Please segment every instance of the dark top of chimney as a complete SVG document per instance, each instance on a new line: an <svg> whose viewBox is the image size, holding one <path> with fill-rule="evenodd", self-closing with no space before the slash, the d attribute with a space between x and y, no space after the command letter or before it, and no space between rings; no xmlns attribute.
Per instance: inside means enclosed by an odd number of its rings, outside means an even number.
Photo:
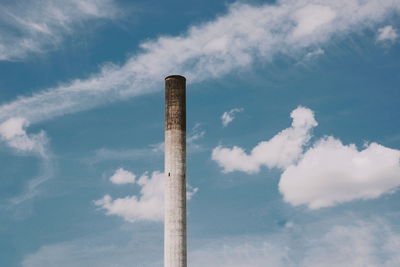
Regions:
<svg viewBox="0 0 400 267"><path fill-rule="evenodd" d="M186 81L186 78L184 76L178 75L170 75L166 77L165 80L170 79L168 78L182 79Z"/></svg>

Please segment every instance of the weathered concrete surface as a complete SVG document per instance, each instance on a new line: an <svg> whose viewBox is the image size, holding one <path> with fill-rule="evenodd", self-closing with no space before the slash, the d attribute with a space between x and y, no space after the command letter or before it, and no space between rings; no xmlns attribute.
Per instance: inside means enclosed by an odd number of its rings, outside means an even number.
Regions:
<svg viewBox="0 0 400 267"><path fill-rule="evenodd" d="M164 234L164 267L187 267L186 234L186 80L183 76L173 75L165 78L165 211Z"/></svg>

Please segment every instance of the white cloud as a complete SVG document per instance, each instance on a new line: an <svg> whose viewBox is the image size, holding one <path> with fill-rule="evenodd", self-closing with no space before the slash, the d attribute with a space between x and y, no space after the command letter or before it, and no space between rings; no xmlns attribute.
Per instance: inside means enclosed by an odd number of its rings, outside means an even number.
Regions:
<svg viewBox="0 0 400 267"><path fill-rule="evenodd" d="M378 32L377 41L395 41L399 36L396 29L392 26L390 25L388 25L384 27L378 29Z"/></svg>
<svg viewBox="0 0 400 267"><path fill-rule="evenodd" d="M110 181L115 184L124 184L135 183L136 177L134 174L128 171L123 169L124 168L120 168L115 171L115 173L110 177Z"/></svg>
<svg viewBox="0 0 400 267"><path fill-rule="evenodd" d="M186 198L188 200L189 200L198 192L198 188L197 187L193 187L188 184L187 183Z"/></svg>
<svg viewBox="0 0 400 267"><path fill-rule="evenodd" d="M204 151L205 148L200 144L197 142L205 136L206 132L207 131L203 130L202 125L201 123L196 123L193 127L188 135L187 140L187 149L188 153L192 153Z"/></svg>
<svg viewBox="0 0 400 267"><path fill-rule="evenodd" d="M105 195L102 199L95 201L95 204L106 210L108 215L117 215L122 217L126 220L132 222L140 220L147 220L162 221L163 219L164 199L163 173L157 172L153 172L150 178L147 174L145 174L139 178L137 184L141 187L139 196L135 195L123 198L112 199L110 195Z"/></svg>
<svg viewBox="0 0 400 267"><path fill-rule="evenodd" d="M18 205L30 200L34 199L36 197L41 193L43 189L41 188L45 182L52 178L54 174L54 168L51 156L47 155L47 157L41 157L40 170L40 174L36 177L28 181L25 186L21 193L9 199L9 204L15 208L15 205ZM22 215L26 216L27 214Z"/></svg>
<svg viewBox="0 0 400 267"><path fill-rule="evenodd" d="M392 0L337 0L333 1L317 0L282 0L274 4L255 6L237 3L230 5L228 13L207 23L190 27L185 34L174 37L162 36L155 40L142 43L140 51L128 59L125 64L118 66L109 64L103 67L100 72L85 79L79 79L36 93L32 96L20 97L14 101L0 106L0 122L14 116L24 117L33 123L69 113L77 112L108 103L160 90L162 86L162 78L172 73L179 73L186 76L191 83L198 82L211 78L219 77L237 69L249 68L256 61L268 62L278 54L295 55L305 53L315 47L319 47L333 38L355 32L385 20L387 15L400 10L400 2Z"/></svg>
<svg viewBox="0 0 400 267"><path fill-rule="evenodd" d="M317 57L325 54L325 51L323 49L319 48L316 49L310 52L305 55L300 63L306 63L306 62L311 60Z"/></svg>
<svg viewBox="0 0 400 267"><path fill-rule="evenodd" d="M150 221L162 221L164 216L164 174L160 172L153 172L151 177L146 173L141 176L136 182L140 187L140 192L138 196L136 195L130 196L123 198L112 199L111 195L106 195L101 199L95 201L94 204L106 210L107 215L115 215L123 217L127 221L131 222L147 220ZM192 188L188 186L187 198L189 199L197 192L197 188Z"/></svg>
<svg viewBox="0 0 400 267"><path fill-rule="evenodd" d="M39 192L39 186L52 177L53 169L51 155L48 148L48 139L46 134L43 130L36 134L28 134L26 130L30 123L25 118L15 117L16 118L11 118L0 124L0 140L19 153L38 156L41 160L41 174L28 182L24 191L20 194L10 199L10 203L14 205L19 204L36 196Z"/></svg>
<svg viewBox="0 0 400 267"><path fill-rule="evenodd" d="M158 143L150 144L149 146L144 148L140 148L117 150L110 149L104 148L98 149L94 151L93 155L92 155L82 160L87 164L95 164L106 161L126 161L149 160L154 161L156 158L161 160L164 152L164 142L160 142ZM206 131L202 129L202 123L196 123L189 133L187 137L187 150L189 153L200 152L204 150L204 147L197 142L204 137L206 133Z"/></svg>
<svg viewBox="0 0 400 267"><path fill-rule="evenodd" d="M284 168L290 165L300 157L304 146L310 138L310 130L317 125L313 113L309 108L299 107L291 112L292 126L282 131L269 140L261 142L253 148L248 155L242 148L235 146L232 148L225 148L221 146L216 147L212 153L212 159L216 161L223 168L224 172L241 171L249 173L255 173L259 172L261 166Z"/></svg>
<svg viewBox="0 0 400 267"><path fill-rule="evenodd" d="M314 240L315 244L306 254L302 262L302 266L309 266L313 267L322 266L332 266L332 262L337 266L398 266L400 263L400 257L394 252L400 248L400 236L398 232L395 232L387 222L380 220L369 222L359 221L345 225L335 225L319 240Z"/></svg>
<svg viewBox="0 0 400 267"><path fill-rule="evenodd" d="M4 3L0 5L0 60L17 60L25 57L32 53L40 53L55 47L63 40L65 36L70 34L84 22L94 19L108 18L112 18L117 15L118 11L112 0L77 0L67 1L59 0L53 1L49 0L35 1L21 1L12 1L8 4Z"/></svg>
<svg viewBox="0 0 400 267"><path fill-rule="evenodd" d="M293 32L293 36L296 37L306 36L314 33L325 25L329 24L336 16L336 12L331 7L323 5L316 5L310 4L294 12L294 17L297 24Z"/></svg>
<svg viewBox="0 0 400 267"><path fill-rule="evenodd" d="M289 257L286 249L267 241L253 240L248 240L248 238L242 238L241 243L236 239L229 239L223 243L218 240L212 240L208 245L189 253L188 261L190 266L196 267L200 267L204 266L213 267L227 266L234 267L259 267L272 266L276 267L287 266L293 266L291 265L285 265L285 258Z"/></svg>
<svg viewBox="0 0 400 267"><path fill-rule="evenodd" d="M304 204L313 209L324 207L332 206L336 204L357 199L371 199L376 198L385 193L389 193L400 187L400 151L388 148L375 143L371 143L363 150L359 151L355 145L344 145L338 140L332 137L328 137L320 140L311 148L306 151L299 162L287 168L282 175L279 184L279 188L284 197L285 201L293 205L300 205Z"/></svg>
<svg viewBox="0 0 400 267"><path fill-rule="evenodd" d="M269 140L259 143L248 155L241 147L226 148L219 146L212 151L212 158L222 167L224 172L241 171L248 173L256 173L260 171L260 167L264 165L270 168L277 167L283 170L279 184L279 189L283 196L285 201L295 206L300 205L306 205L311 209L315 209L332 206L341 203L359 199L372 199L394 191L400 186L400 150L391 149L375 143L368 144L364 150L359 151L355 145L343 145L339 140L332 137L328 137L318 140L314 145L303 152L303 148L311 137L310 130L318 124L314 119L313 112L306 108L298 108L292 112L293 123L292 127L284 130Z"/></svg>
<svg viewBox="0 0 400 267"><path fill-rule="evenodd" d="M195 141L200 139L204 137L206 132L203 129L202 131L202 127L201 123L196 123L193 127L187 139L188 143L194 143Z"/></svg>
<svg viewBox="0 0 400 267"><path fill-rule="evenodd" d="M223 115L221 117L222 125L225 127L235 119L235 113L243 112L243 108L235 108L223 113Z"/></svg>
<svg viewBox="0 0 400 267"><path fill-rule="evenodd" d="M282 267L292 266L305 267L318 267L339 266L370 267L374 266L393 267L400 265L400 234L395 226L382 219L368 220L351 216L344 219L339 223L326 220L304 225L295 225L289 229L285 228L277 230L270 234L224 236L207 239L197 238L190 247L188 253L188 266L199 267L219 267L223 266L236 267L263 267L267 266ZM160 229L154 229L150 224L131 232L124 233L123 237L134 237L130 239L119 240L115 237L122 235L114 232L90 238L86 237L66 242L44 245L35 252L28 254L23 258L21 266L29 267L55 266L60 267L93 266L105 267L114 266L130 266L134 261L137 266L162 266L162 243L160 237L162 233Z"/></svg>
<svg viewBox="0 0 400 267"><path fill-rule="evenodd" d="M242 267L252 266L257 267L272 266L281 267L285 266L314 267L343 266L381 266L392 267L400 265L400 258L397 252L400 247L400 234L392 229L391 225L386 222L380 220L367 223L360 221L330 225L321 231L321 224L330 222L320 222L316 224L297 226L279 231L277 234L260 237L239 237L222 240L210 240L202 247L196 249L189 254L189 264L194 267L201 266L215 267L219 266Z"/></svg>
<svg viewBox="0 0 400 267"><path fill-rule="evenodd" d="M47 143L47 139L46 135L44 131L42 131L37 134L32 134L28 135L25 128L29 126L29 122L24 118L18 117L14 117L16 118L11 118L0 124L0 138L10 147L22 152L33 152L45 156L45 146Z"/></svg>
<svg viewBox="0 0 400 267"><path fill-rule="evenodd" d="M94 234L86 233L75 238L69 237L61 242L42 245L29 252L21 259L20 266L27 267L91 267L126 267L130 266L151 267L163 267L162 256L163 252L162 237L163 229L161 224L138 223L134 224L129 224L123 223L119 225L114 224L108 229L102 229L102 231ZM94 226L98 222L93 222Z"/></svg>
<svg viewBox="0 0 400 267"><path fill-rule="evenodd" d="M136 148L130 149L116 150L105 148L101 148L94 151L93 155L92 155L84 159L83 158L83 162L87 164L95 164L100 163L106 161L128 161L147 160L151 159L153 162L155 158L161 158L163 154L164 150L164 143L162 142L160 143L152 144L147 147L143 148Z"/></svg>

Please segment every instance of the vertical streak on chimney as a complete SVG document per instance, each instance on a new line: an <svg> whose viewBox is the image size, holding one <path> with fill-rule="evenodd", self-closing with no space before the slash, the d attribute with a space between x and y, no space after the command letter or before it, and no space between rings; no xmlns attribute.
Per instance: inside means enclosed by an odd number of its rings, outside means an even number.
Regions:
<svg viewBox="0 0 400 267"><path fill-rule="evenodd" d="M165 211L164 234L164 267L187 267L186 235L186 80L183 76L175 75L165 77Z"/></svg>

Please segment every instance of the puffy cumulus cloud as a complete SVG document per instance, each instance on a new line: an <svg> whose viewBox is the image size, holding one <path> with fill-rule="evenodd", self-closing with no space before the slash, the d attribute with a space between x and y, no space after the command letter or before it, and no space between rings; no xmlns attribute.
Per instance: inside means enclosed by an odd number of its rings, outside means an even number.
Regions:
<svg viewBox="0 0 400 267"><path fill-rule="evenodd" d="M341 203L359 199L371 199L376 198L386 193L391 193L400 186L400 150L391 149L375 143L368 144L361 152L354 144L345 145L339 140L332 137L326 137L318 140L304 151L304 147L311 137L310 129L317 125L311 110L300 107L293 111L291 115L293 119L292 127L284 130L269 140L259 143L248 155L241 147L226 148L219 146L212 151L212 158L222 167L224 172L241 171L248 173L256 173L260 171L260 166L264 165L270 168L277 167L283 169L279 184L279 189L283 196L285 201L295 206L300 205L306 205L311 209L315 209L332 206Z"/></svg>
<svg viewBox="0 0 400 267"><path fill-rule="evenodd" d="M208 22L192 26L184 33L178 36L164 36L142 43L139 51L132 56L122 65L105 65L99 72L84 79L78 79L36 93L31 96L20 97L14 101L0 105L0 122L11 117L22 116L33 122L49 119L61 115L80 111L108 103L160 90L162 78L172 73L180 73L186 76L190 82L200 82L207 79L220 77L234 70L249 68L256 62L271 62L276 55L296 56L305 54L314 48L322 46L334 37L341 37L351 33L356 33L367 27L371 27L386 20L389 14L400 12L400 2L392 0L279 0L275 4L253 5L240 3L230 4L227 13ZM105 11L110 9L98 9Z"/></svg>
<svg viewBox="0 0 400 267"><path fill-rule="evenodd" d="M163 184L164 174L159 172L153 172L150 178L147 174L145 174L139 178L137 184L141 187L139 196L134 195L123 198L112 199L111 195L105 195L102 199L95 201L95 204L106 210L108 215L117 215L122 217L126 220L132 222L140 220L145 220L162 221L163 217L164 189Z"/></svg>
<svg viewBox="0 0 400 267"><path fill-rule="evenodd" d="M314 114L310 109L303 107L299 107L291 112L292 126L282 131L269 140L261 142L253 148L248 155L242 148L235 146L232 148L227 148L220 146L213 149L212 154L212 158L222 167L224 172L242 171L248 173L255 173L259 172L261 166L266 166L270 168L286 168L299 158L303 150L303 146L310 140L310 130L318 124L314 118Z"/></svg>
<svg viewBox="0 0 400 267"><path fill-rule="evenodd" d="M225 127L232 122L235 118L235 113L243 112L244 109L242 108L235 108L223 113L221 117L222 125Z"/></svg>
<svg viewBox="0 0 400 267"><path fill-rule="evenodd" d="M69 1L57 0L25 1L18 0L2 3L0 5L0 60L19 60L26 57L32 53L40 53L52 48L59 44L65 36L72 33L81 24L90 20L96 19L113 18L118 14L118 9L112 0L73 0Z"/></svg>
<svg viewBox="0 0 400 267"><path fill-rule="evenodd" d="M37 153L43 156L47 155L44 150L48 140L44 130L36 134L32 134L28 135L25 128L29 126L29 122L24 118L18 117L14 117L16 118L11 118L0 124L0 136L3 141L7 143L10 147L15 149L21 152L32 152Z"/></svg>
<svg viewBox="0 0 400 267"><path fill-rule="evenodd" d="M390 25L388 25L378 29L377 41L383 42L385 41L389 41L394 42L399 36L396 29L392 26Z"/></svg>
<svg viewBox="0 0 400 267"><path fill-rule="evenodd" d="M115 215L120 216L129 222L142 221L162 221L164 214L164 174L156 171L151 174L151 177L146 173L139 178L136 183L140 187L140 191L138 195L129 196L122 198L112 199L111 195L106 195L102 198L93 202L99 207L106 210L106 215ZM189 186L187 196L189 200L197 191L197 188L192 188Z"/></svg>
<svg viewBox="0 0 400 267"><path fill-rule="evenodd" d="M338 140L332 137L328 137L319 141L311 148L306 151L298 163L290 166L282 173L279 185L279 190L283 194L285 201L293 205L300 205L304 204L313 209L324 207L332 206L338 203L350 201L356 199L367 199L376 198L385 193L393 192L400 184L400 151L388 148L375 143L371 143L364 149L359 151L355 145L344 145Z"/></svg>
<svg viewBox="0 0 400 267"><path fill-rule="evenodd" d="M115 173L110 177L110 181L115 184L124 184L135 183L136 175L128 171L123 169L124 168L120 168L115 171Z"/></svg>

